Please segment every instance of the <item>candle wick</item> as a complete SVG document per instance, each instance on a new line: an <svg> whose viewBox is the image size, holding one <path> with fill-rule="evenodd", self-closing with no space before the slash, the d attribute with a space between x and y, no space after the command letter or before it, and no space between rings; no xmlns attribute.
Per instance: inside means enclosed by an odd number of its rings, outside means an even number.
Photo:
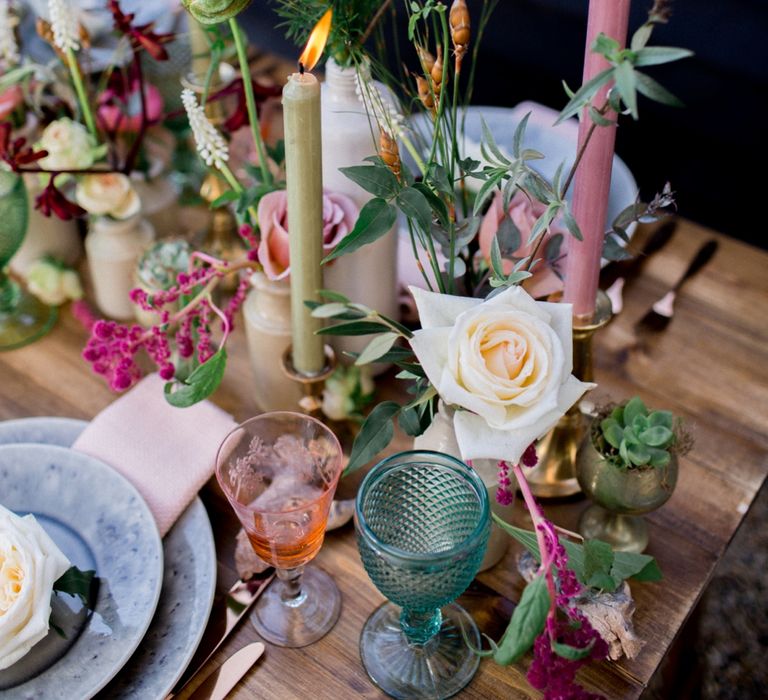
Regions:
<svg viewBox="0 0 768 700"><path fill-rule="evenodd" d="M299 68L299 72L301 76L302 75L305 73L305 69L304 65L300 60L298 64Z"/></svg>

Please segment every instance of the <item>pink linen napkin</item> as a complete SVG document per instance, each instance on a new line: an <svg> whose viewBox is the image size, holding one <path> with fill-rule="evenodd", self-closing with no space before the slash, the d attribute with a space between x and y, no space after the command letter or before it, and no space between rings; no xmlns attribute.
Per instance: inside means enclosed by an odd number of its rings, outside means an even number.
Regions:
<svg viewBox="0 0 768 700"><path fill-rule="evenodd" d="M113 467L133 484L147 502L155 518L161 537L165 535L214 472L216 453L225 436L237 426L232 416L206 400L188 408L176 408L167 403L163 394L164 381L155 374L146 377L126 394L116 400L94 418L74 443L73 448L99 459Z"/></svg>

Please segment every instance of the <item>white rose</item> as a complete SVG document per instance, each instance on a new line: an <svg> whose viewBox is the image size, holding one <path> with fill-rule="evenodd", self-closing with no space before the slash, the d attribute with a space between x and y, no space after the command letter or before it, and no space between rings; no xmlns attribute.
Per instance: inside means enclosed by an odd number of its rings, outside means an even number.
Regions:
<svg viewBox="0 0 768 700"><path fill-rule="evenodd" d="M69 562L31 514L21 518L0 505L0 670L10 666L23 656L48 633L53 583L71 566Z"/></svg>
<svg viewBox="0 0 768 700"><path fill-rule="evenodd" d="M117 219L126 219L140 212L140 200L128 177L118 173L86 175L79 179L75 194L75 198L78 204L91 214L100 215L108 215Z"/></svg>
<svg viewBox="0 0 768 700"><path fill-rule="evenodd" d="M62 118L53 122L46 127L37 146L47 151L48 155L39 161L40 166L48 170L83 169L93 165L96 146L94 139L83 125L68 118Z"/></svg>
<svg viewBox="0 0 768 700"><path fill-rule="evenodd" d="M512 287L486 301L472 298L438 294L411 287L423 330L416 331L410 343L428 378L444 402L466 409L455 413L454 428L463 459L494 459L517 463L526 448L552 428L560 418L593 384L583 383L571 375L572 365L571 304L536 302L520 287Z"/></svg>
<svg viewBox="0 0 768 700"><path fill-rule="evenodd" d="M29 291L46 304L56 306L63 304L68 300L76 300L82 298L83 292L77 272L44 258L34 262L27 271L26 280Z"/></svg>

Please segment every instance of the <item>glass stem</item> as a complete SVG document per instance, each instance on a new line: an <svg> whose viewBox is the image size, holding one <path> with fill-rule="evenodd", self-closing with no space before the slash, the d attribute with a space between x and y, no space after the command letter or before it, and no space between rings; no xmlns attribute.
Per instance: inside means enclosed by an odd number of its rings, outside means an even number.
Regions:
<svg viewBox="0 0 768 700"><path fill-rule="evenodd" d="M11 313L17 306L20 295L20 288L7 274L5 270L0 269L0 314L4 314Z"/></svg>
<svg viewBox="0 0 768 700"><path fill-rule="evenodd" d="M439 631L442 623L442 615L439 608L431 611L414 611L404 608L401 613L400 618L401 628L409 643L413 645L423 646Z"/></svg>
<svg viewBox="0 0 768 700"><path fill-rule="evenodd" d="M276 574L282 585L281 586L280 594L283 604L291 607L295 607L302 604L306 597L301 587L301 577L305 566L300 566L292 569L276 569Z"/></svg>

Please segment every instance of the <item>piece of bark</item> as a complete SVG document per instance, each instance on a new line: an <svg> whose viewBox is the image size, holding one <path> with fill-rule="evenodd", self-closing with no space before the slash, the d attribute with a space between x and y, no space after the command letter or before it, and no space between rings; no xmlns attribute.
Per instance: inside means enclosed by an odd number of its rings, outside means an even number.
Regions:
<svg viewBox="0 0 768 700"><path fill-rule="evenodd" d="M598 592L592 589L584 588L582 594L576 598L575 605L587 618L593 627L609 646L609 658L616 661L624 654L630 659L635 658L645 643L635 635L632 623L632 617L635 611L635 604L628 584L625 580L615 592ZM518 559L518 570L528 583L532 580L538 567L537 562L529 552L523 552Z"/></svg>

